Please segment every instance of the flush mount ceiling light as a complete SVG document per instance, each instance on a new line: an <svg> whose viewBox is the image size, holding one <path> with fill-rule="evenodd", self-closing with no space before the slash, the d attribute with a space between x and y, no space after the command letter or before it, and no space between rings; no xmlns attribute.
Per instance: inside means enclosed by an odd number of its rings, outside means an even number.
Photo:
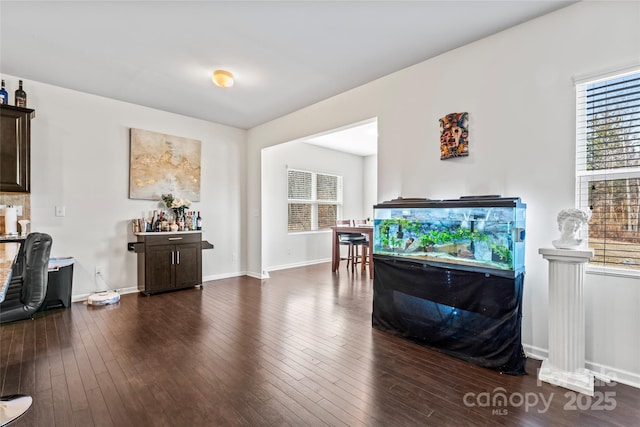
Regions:
<svg viewBox="0 0 640 427"><path fill-rule="evenodd" d="M234 77L232 73L228 71L224 70L214 70L212 77L213 82L218 86L223 88L227 88L233 86L234 82Z"/></svg>

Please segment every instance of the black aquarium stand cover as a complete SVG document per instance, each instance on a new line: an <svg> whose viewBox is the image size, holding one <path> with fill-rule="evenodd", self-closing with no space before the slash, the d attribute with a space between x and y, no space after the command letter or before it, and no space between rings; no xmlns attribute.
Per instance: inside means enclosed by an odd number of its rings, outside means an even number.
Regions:
<svg viewBox="0 0 640 427"><path fill-rule="evenodd" d="M426 263L392 259L381 256L374 256L374 287L372 325L376 328L408 339L477 365L513 375L524 375L526 358L521 343L522 300L524 272L512 278L481 272L439 266Z"/></svg>

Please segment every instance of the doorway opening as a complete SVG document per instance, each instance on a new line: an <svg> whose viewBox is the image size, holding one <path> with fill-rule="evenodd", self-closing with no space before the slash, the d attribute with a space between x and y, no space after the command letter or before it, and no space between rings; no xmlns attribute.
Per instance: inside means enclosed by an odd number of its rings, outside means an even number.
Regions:
<svg viewBox="0 0 640 427"><path fill-rule="evenodd" d="M271 271L327 262L331 259L330 228L293 232L289 232L289 215L287 171L291 169L306 171L313 173L333 175L342 177L340 217L350 219L361 219L372 218L374 205L377 201L377 119L373 118L263 149L261 154L262 168L261 210L262 214L262 271Z"/></svg>

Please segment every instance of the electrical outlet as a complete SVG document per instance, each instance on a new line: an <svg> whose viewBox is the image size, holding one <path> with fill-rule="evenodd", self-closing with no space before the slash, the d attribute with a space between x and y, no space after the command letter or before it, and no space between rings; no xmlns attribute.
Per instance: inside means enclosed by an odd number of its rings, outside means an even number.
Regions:
<svg viewBox="0 0 640 427"><path fill-rule="evenodd" d="M232 253L232 261L237 261L238 259L237 253L233 252L235 253Z"/></svg>
<svg viewBox="0 0 640 427"><path fill-rule="evenodd" d="M98 276L102 276L102 272L103 270L101 266L96 266L95 269L95 275Z"/></svg>
<svg viewBox="0 0 640 427"><path fill-rule="evenodd" d="M17 216L23 216L23 207L21 206L13 206L16 208L16 212Z"/></svg>

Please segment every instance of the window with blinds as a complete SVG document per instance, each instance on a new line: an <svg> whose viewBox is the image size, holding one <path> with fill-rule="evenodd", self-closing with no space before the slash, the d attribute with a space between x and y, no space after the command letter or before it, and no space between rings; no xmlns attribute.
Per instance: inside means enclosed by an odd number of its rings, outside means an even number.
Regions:
<svg viewBox="0 0 640 427"><path fill-rule="evenodd" d="M604 272L620 269L629 273L633 271L640 273L640 69L629 73L578 84L577 91L576 197L578 208L592 213L588 228L589 245L596 253L590 265L602 267Z"/></svg>
<svg viewBox="0 0 640 427"><path fill-rule="evenodd" d="M287 169L288 183L288 232L309 231L326 229L335 224L342 205L342 177L338 176L299 170Z"/></svg>

